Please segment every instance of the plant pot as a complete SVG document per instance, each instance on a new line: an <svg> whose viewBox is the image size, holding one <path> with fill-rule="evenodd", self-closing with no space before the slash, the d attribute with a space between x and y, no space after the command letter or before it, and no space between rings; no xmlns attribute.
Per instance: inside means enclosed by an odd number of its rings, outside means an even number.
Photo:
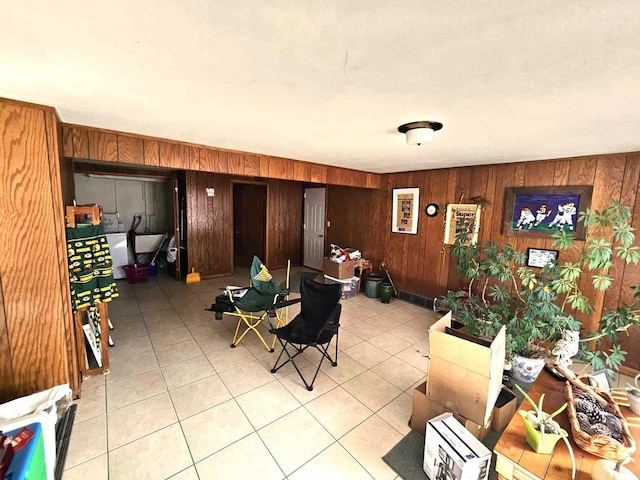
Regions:
<svg viewBox="0 0 640 480"><path fill-rule="evenodd" d="M531 358L514 355L511 362L512 366L510 374L513 378L521 382L530 383L534 382L546 363L544 358Z"/></svg>
<svg viewBox="0 0 640 480"><path fill-rule="evenodd" d="M567 432L561 428L561 434L544 433L544 441L541 432L536 429L529 421L527 418L527 412L520 410L519 412L524 421L526 436L526 440L529 445L536 453L545 454L551 454L553 451L557 442L565 436L567 436Z"/></svg>

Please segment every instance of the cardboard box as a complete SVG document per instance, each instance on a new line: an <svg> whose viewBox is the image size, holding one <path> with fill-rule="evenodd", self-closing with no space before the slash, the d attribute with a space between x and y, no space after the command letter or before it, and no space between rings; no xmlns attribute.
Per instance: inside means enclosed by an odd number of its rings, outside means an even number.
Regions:
<svg viewBox="0 0 640 480"><path fill-rule="evenodd" d="M491 427L492 430L499 431L506 427L517 411L517 397L511 390L504 386L503 387L493 409Z"/></svg>
<svg viewBox="0 0 640 480"><path fill-rule="evenodd" d="M341 279L335 278L324 274L324 283L327 284L333 283L337 283L341 284L341 299L347 299L353 297L357 295L359 291L360 277L353 277L346 279Z"/></svg>
<svg viewBox="0 0 640 480"><path fill-rule="evenodd" d="M410 420L410 427L424 438L425 434L427 421L444 413L453 413L455 418L475 437L480 440L484 439L490 429L490 423L484 426L480 425L450 411L445 407L430 399L426 395L426 381L414 389L412 413Z"/></svg>
<svg viewBox="0 0 640 480"><path fill-rule="evenodd" d="M452 480L473 479L484 480L488 478L491 460L491 451L478 440L471 435L449 412L430 420L427 424L426 430L423 469L430 479L435 480L441 479Z"/></svg>
<svg viewBox="0 0 640 480"><path fill-rule="evenodd" d="M330 260L329 258L325 257L323 261L323 273L331 277L342 280L343 279L349 279L354 277L355 267L355 262L353 260L341 263L337 263Z"/></svg>
<svg viewBox="0 0 640 480"><path fill-rule="evenodd" d="M488 346L480 344L446 333L446 329L451 326L451 316L450 311L429 329L430 347L430 359L428 372L427 397L443 405L448 409L480 425L487 425L491 417L494 406L502 387L502 379L505 356L505 331L504 326Z"/></svg>

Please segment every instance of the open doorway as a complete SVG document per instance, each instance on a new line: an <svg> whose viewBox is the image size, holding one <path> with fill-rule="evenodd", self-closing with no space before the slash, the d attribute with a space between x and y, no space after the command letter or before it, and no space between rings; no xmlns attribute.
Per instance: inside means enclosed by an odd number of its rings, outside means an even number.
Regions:
<svg viewBox="0 0 640 480"><path fill-rule="evenodd" d="M126 279L124 267L130 263L151 264L150 274L168 274L177 279L181 279L181 239L177 236L182 230L179 226L178 185L175 172L169 173L133 168L120 168L108 169L78 162L74 166L75 199L78 204L97 204L101 206L103 214L102 223L112 256L114 279ZM169 257L170 245L176 254L171 261Z"/></svg>
<svg viewBox="0 0 640 480"><path fill-rule="evenodd" d="M233 215L234 237L233 241L234 253L234 265L240 267L250 267L253 256L257 255L261 260L266 262L266 218L267 196L267 186L263 184L247 183L237 183L233 182Z"/></svg>

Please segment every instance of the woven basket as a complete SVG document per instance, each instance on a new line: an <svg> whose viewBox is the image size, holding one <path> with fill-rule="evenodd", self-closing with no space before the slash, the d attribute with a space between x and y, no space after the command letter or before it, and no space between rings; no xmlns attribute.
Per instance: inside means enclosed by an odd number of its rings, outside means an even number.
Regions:
<svg viewBox="0 0 640 480"><path fill-rule="evenodd" d="M592 454L605 459L617 461L632 455L636 450L635 441L630 433L627 421L620 411L619 407L608 392L598 390L583 382L568 369L556 366L557 370L568 380L565 385L565 394L568 403L567 410L574 441L580 448ZM583 431L578 422L572 386L585 391L592 396L611 413L620 419L622 426L622 443L606 435L590 435Z"/></svg>

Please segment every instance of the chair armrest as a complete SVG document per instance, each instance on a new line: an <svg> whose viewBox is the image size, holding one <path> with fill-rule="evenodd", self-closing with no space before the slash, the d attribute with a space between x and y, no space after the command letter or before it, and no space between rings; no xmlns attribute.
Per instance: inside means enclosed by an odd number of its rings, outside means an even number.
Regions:
<svg viewBox="0 0 640 480"><path fill-rule="evenodd" d="M301 298L295 298L297 299L293 299L281 301L276 302L273 306L276 309L287 307L301 302Z"/></svg>

